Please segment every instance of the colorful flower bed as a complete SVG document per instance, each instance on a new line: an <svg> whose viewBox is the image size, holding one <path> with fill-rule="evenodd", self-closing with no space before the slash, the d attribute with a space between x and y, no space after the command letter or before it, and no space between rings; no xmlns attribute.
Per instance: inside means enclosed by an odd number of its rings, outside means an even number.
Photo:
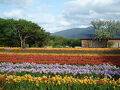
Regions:
<svg viewBox="0 0 120 90"><path fill-rule="evenodd" d="M120 90L120 49L114 48L115 49L101 48L97 48L99 49L93 48L84 49L82 48L78 49L68 48L61 49L57 48L56 49L34 48L26 49L14 48L10 48L0 47L0 90L97 90L95 89L102 90Z"/></svg>
<svg viewBox="0 0 120 90"><path fill-rule="evenodd" d="M91 87L92 90L100 89L103 90L103 89L106 90L115 89L113 88L119 89L120 85L120 79L116 80L116 82L113 78L112 80L108 78L101 78L103 79L95 78L97 79L90 78L90 80L87 76L81 79L77 78L73 78L72 76L68 77L70 76L65 76L63 77L59 75L51 77L41 76L43 77L34 77L29 74L25 74L24 76L6 75L0 75L1 78L6 80L6 84L8 84L5 86L8 86L8 89L13 89L13 87L17 90L22 90L24 89L31 90L35 89L33 90L57 90L55 89L64 90L69 90L67 89L72 90L85 90L90 87ZM21 87L18 87L19 86Z"/></svg>
<svg viewBox="0 0 120 90"><path fill-rule="evenodd" d="M93 65L93 66L86 64L88 65L69 65L63 64L65 65L55 64L44 64L28 63L20 63L22 64L16 63L16 64L8 62L9 63L7 63L3 62L5 63L0 63L0 72L3 73L11 74L12 72L12 74L16 73L16 74L18 73L22 75L22 73L32 73L34 75L40 74L39 75L45 74L50 75L54 75L58 74L65 75L67 74L68 75L78 76L79 78L79 75L83 74L83 75L87 74L91 74L93 76L94 74L94 78L97 74L99 76L103 76L111 78L115 76L117 76L119 79L120 75L120 67L118 67L114 65L105 64L101 65Z"/></svg>
<svg viewBox="0 0 120 90"><path fill-rule="evenodd" d="M109 64L120 65L120 56L88 56L82 55L84 56L78 55L51 55L39 54L35 55L31 54L26 55L28 54L23 55L19 54L0 54L0 62L13 62L15 63L20 62L18 63L25 62L33 63L31 62L36 63L44 63L48 64L52 63L67 64Z"/></svg>

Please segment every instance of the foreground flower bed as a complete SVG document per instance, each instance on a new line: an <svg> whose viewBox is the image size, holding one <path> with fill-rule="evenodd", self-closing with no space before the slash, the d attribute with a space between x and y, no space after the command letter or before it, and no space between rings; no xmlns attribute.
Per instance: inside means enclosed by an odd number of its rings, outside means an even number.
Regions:
<svg viewBox="0 0 120 90"><path fill-rule="evenodd" d="M62 77L59 75L51 77L41 76L43 77L34 77L29 74L25 74L24 76L20 76L10 75L9 76L5 74L6 75L1 75L0 73L0 78L5 80L6 81L2 82L3 87L5 85L4 89L5 88L12 90L14 89L19 90L17 89L21 90L25 89L30 90L34 90L32 89L37 90L37 89L42 90L69 90L67 89L72 90L79 90L83 89L81 90L86 90L86 88L89 88L93 90L99 89L103 90L104 89L108 90L116 88L116 89L120 89L120 79L116 80L116 82L113 78L112 80L108 78L102 78L104 79L97 78L93 78L89 79L88 77L81 78L83 79L73 78L71 75L70 77L68 76Z"/></svg>
<svg viewBox="0 0 120 90"><path fill-rule="evenodd" d="M22 62L35 63L39 63L43 64L44 63L48 64L52 63L67 64L110 64L119 65L120 67L120 56L87 56L83 55L85 56L77 55L51 55L37 54L38 55L30 54L22 54L24 55L18 54L0 54L0 62L13 62L15 63L20 62L18 63Z"/></svg>

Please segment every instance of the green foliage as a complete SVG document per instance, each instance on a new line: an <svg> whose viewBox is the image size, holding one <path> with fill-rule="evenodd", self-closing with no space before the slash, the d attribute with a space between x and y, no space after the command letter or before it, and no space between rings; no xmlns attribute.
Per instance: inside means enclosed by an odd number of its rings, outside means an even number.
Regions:
<svg viewBox="0 0 120 90"><path fill-rule="evenodd" d="M49 35L49 33L45 32L45 30L38 25L30 21L27 21L22 19L18 20L10 19L4 19L0 18L0 46L16 47L20 47L21 46L23 48L27 46L27 47L29 46L36 45L40 47L45 45L48 39Z"/></svg>
<svg viewBox="0 0 120 90"><path fill-rule="evenodd" d="M107 42L110 38L111 39L117 35L117 33L120 33L120 21L110 20L111 21L107 20L109 21L103 21L100 20L96 21L92 21L91 23L95 29L96 30L94 36L94 38L92 39L99 41L103 41L104 39L105 43L103 43L105 48L106 47L108 46L109 47L111 47L111 45L113 45L108 43L110 45L107 45Z"/></svg>
<svg viewBox="0 0 120 90"><path fill-rule="evenodd" d="M78 38L78 39L72 41L71 47L72 46L73 47L78 46L82 46L81 43L81 39Z"/></svg>
<svg viewBox="0 0 120 90"><path fill-rule="evenodd" d="M59 47L70 46L69 43L70 45L70 40L67 38L62 37L58 36L55 36L51 35L48 42L48 46Z"/></svg>
<svg viewBox="0 0 120 90"><path fill-rule="evenodd" d="M14 40L12 41L10 40L10 38L13 38L15 36L12 34L12 27L11 27L13 23L11 23L11 19L8 20L2 19L0 18L0 44L1 46L7 46L9 44L11 46L11 44L13 44L14 42L13 42ZM6 42L7 40L8 42ZM10 24L11 23L11 24Z"/></svg>
<svg viewBox="0 0 120 90"><path fill-rule="evenodd" d="M115 44L113 42L107 42L108 48L110 48Z"/></svg>
<svg viewBox="0 0 120 90"><path fill-rule="evenodd" d="M100 29L102 30L96 30L95 34L95 38L94 39L99 41L103 40L107 40L111 38L111 33L109 31L105 30Z"/></svg>
<svg viewBox="0 0 120 90"><path fill-rule="evenodd" d="M81 40L79 39L75 40L75 39L66 38L58 36L52 36L54 35L50 36L50 40L48 42L48 46L54 46L52 47L57 48L66 47L64 48L69 47L81 46Z"/></svg>
<svg viewBox="0 0 120 90"><path fill-rule="evenodd" d="M83 84L74 84L70 85L72 84L67 84L61 83L61 85L52 85L43 83L39 83L39 86L36 86L34 83L26 81L22 81L24 82L13 83L15 84L8 84L10 83L4 84L7 86L2 90L87 90L85 89L90 90L119 90L120 88L119 87L115 87L115 89L113 85L108 85L110 84L106 85L108 84L104 85L96 84L98 85Z"/></svg>
<svg viewBox="0 0 120 90"><path fill-rule="evenodd" d="M91 23L95 29L96 30L95 34L95 38L93 39L98 40L107 40L113 38L115 35L116 37L116 34L120 32L120 21L110 20L112 21L107 20L109 21L105 21L97 20L99 21L95 20L97 21L92 21Z"/></svg>

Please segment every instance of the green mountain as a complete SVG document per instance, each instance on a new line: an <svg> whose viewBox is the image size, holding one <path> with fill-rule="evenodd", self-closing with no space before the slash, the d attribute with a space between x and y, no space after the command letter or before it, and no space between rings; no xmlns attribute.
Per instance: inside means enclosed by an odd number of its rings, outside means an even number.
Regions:
<svg viewBox="0 0 120 90"><path fill-rule="evenodd" d="M76 38L84 39L88 39L92 38L93 35L95 31L93 27L90 27L86 28L75 28L61 31L53 33L50 35L60 36L68 38L78 39Z"/></svg>

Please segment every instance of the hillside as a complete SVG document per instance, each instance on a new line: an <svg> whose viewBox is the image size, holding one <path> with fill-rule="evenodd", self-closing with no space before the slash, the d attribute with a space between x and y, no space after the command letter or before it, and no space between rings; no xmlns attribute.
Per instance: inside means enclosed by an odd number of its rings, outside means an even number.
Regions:
<svg viewBox="0 0 120 90"><path fill-rule="evenodd" d="M96 31L91 27L87 27L89 28L75 28L61 31L50 34L52 35L61 36L69 38L75 38L73 39L81 38L79 39L89 38L93 36L93 33Z"/></svg>

